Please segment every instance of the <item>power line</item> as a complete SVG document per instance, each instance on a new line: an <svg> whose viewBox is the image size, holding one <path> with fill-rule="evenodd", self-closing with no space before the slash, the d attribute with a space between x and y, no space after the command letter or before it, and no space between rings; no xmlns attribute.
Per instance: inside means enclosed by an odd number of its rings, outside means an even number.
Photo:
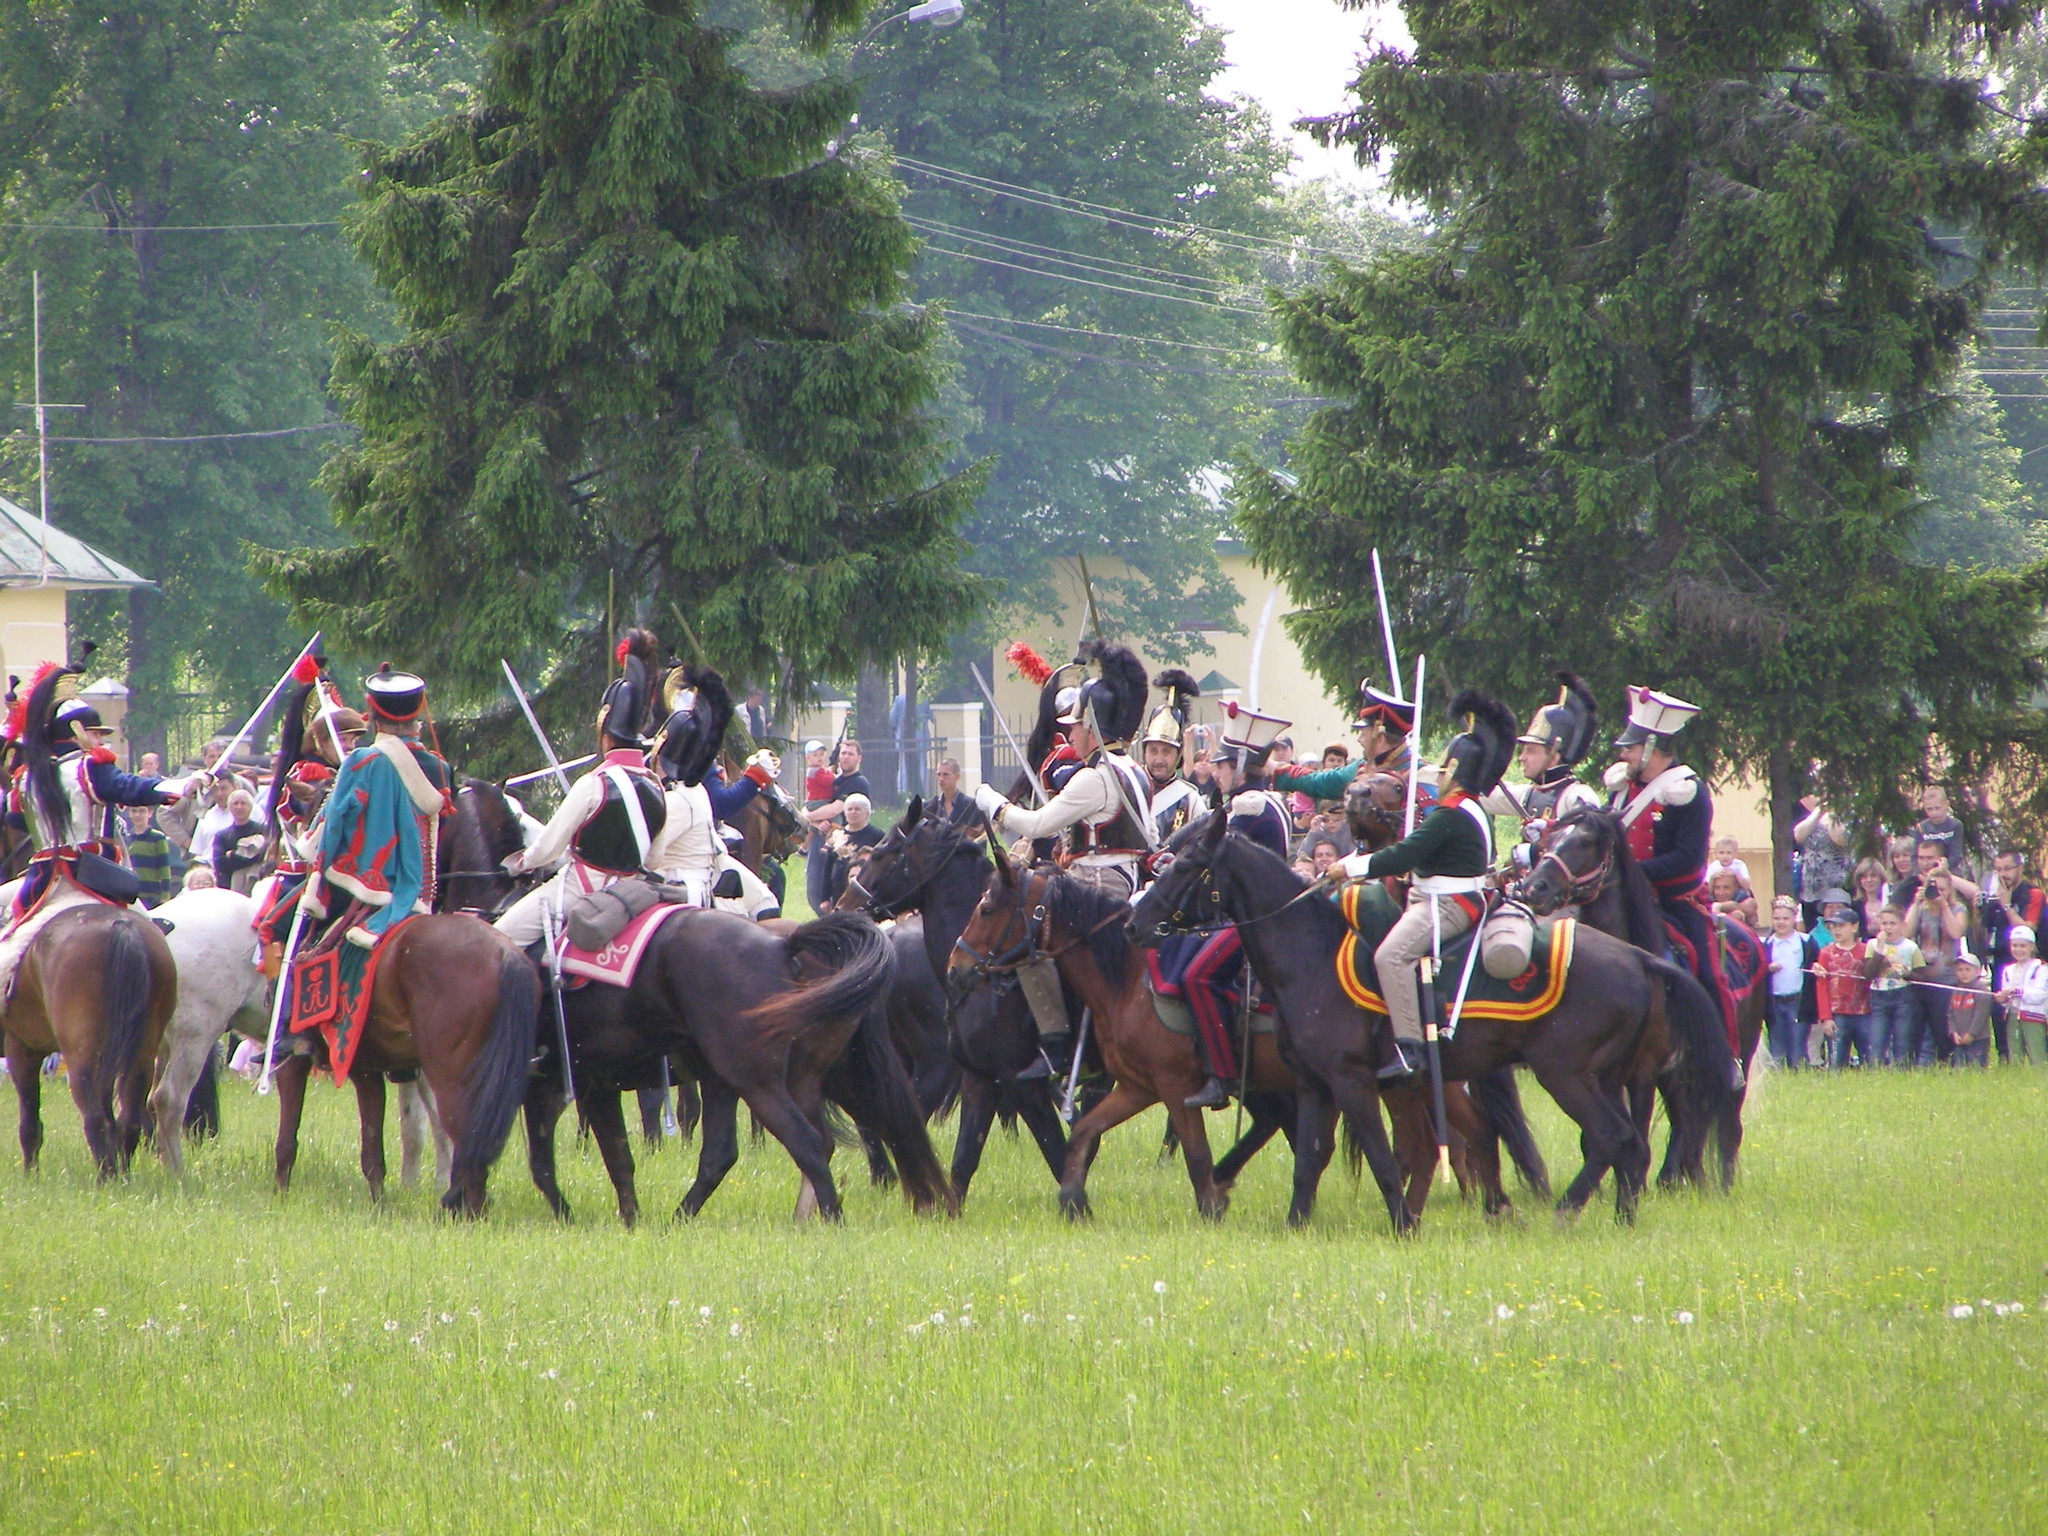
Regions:
<svg viewBox="0 0 2048 1536"><path fill-rule="evenodd" d="M66 225L19 222L0 222L0 229L60 232L76 232L119 235L181 233L207 233L286 230L295 231L341 227L338 219L287 223L251 223L208 225L161 225L153 226L94 224L86 225Z"/></svg>
<svg viewBox="0 0 2048 1536"><path fill-rule="evenodd" d="M978 263L1004 268L1051 281L1076 284L1139 297L1194 306L1214 311L1260 317L1264 316L1264 310L1222 304L1185 296L1126 287L1063 273L1050 273L1043 270L968 252L951 250L938 246L928 246L931 251Z"/></svg>
<svg viewBox="0 0 2048 1536"><path fill-rule="evenodd" d="M1197 343L1016 318L948 308L944 311L949 318L957 317L1107 339L1114 339L1233 356L1241 355L1246 349Z"/></svg>
<svg viewBox="0 0 2048 1536"><path fill-rule="evenodd" d="M145 444L187 444L220 441L276 438L307 433L324 432L348 428L352 424L345 422L330 422L304 426L252 431L174 436L134 436L110 437L50 436L49 442L100 445Z"/></svg>
<svg viewBox="0 0 2048 1536"><path fill-rule="evenodd" d="M1024 255L1037 254L1065 262L1159 283L1206 287L1224 293L1235 292L1241 285L1223 280L1158 268L1007 236L986 235L970 229L906 214L906 221L925 233L942 234L964 242Z"/></svg>
<svg viewBox="0 0 2048 1536"><path fill-rule="evenodd" d="M1183 375L1222 376L1241 378L1286 378L1292 375L1286 370L1231 369L1169 364L1143 359L1120 358L1053 347L1023 338L1003 335L969 324L957 324L956 329L1001 343L1070 360L1100 363L1112 366Z"/></svg>

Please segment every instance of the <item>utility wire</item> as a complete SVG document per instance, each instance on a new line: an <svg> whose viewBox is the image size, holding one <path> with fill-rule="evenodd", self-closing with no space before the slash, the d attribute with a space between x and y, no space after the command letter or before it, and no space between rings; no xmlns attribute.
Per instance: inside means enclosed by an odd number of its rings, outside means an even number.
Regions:
<svg viewBox="0 0 2048 1536"><path fill-rule="evenodd" d="M1240 356L1248 349L1212 345L1075 326L960 310L947 307L944 312L949 319L956 317L1106 339L1124 340L1148 345L1172 347L1230 356Z"/></svg>
<svg viewBox="0 0 2048 1536"><path fill-rule="evenodd" d="M331 422L305 426L253 431L173 436L131 436L115 437L49 436L48 442L102 445L143 444L185 444L220 441L276 438L307 433L324 432L348 428L352 424L345 422Z"/></svg>
<svg viewBox="0 0 2048 1536"><path fill-rule="evenodd" d="M0 229L125 235L175 233L210 233L252 231L304 230L341 227L338 220L283 223L252 223L209 225L158 225L154 226L111 224L106 223L70 225L18 222L0 222Z"/></svg>
<svg viewBox="0 0 2048 1536"><path fill-rule="evenodd" d="M1182 295L1150 291L1097 281L1067 273L1058 273L962 251L956 251L937 246L928 246L927 250L961 259L1011 270L1051 281L1069 283L1150 299L1189 305L1214 311L1260 317L1264 316L1264 310L1211 302Z"/></svg>
<svg viewBox="0 0 2048 1536"><path fill-rule="evenodd" d="M1016 254L1037 254L1109 271L1114 275L1128 274L1149 281L1206 287L1226 292L1236 292L1242 285L1231 281L1164 269L1002 235L994 235L913 215L906 215L906 221L926 233L942 234L966 243L982 245Z"/></svg>
<svg viewBox="0 0 2048 1536"><path fill-rule="evenodd" d="M1023 338L1002 335L970 324L960 324L955 328L1000 343L1070 360L1100 363L1112 366L1175 374L1245 378L1284 378L1292 376L1285 370L1232 369L1171 364L1142 359L1121 358L1058 348Z"/></svg>

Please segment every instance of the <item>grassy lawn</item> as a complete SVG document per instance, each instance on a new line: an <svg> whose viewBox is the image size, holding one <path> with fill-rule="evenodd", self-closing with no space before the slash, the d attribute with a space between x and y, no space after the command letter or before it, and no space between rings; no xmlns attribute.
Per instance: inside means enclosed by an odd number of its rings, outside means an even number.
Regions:
<svg viewBox="0 0 2048 1536"><path fill-rule="evenodd" d="M514 1161L499 1165L490 1218L468 1229L438 1219L425 1192L372 1211L354 1169L352 1100L317 1091L293 1195L268 1192L269 1103L231 1085L225 1138L197 1151L188 1187L173 1188L152 1162L111 1190L91 1183L74 1110L58 1097L42 1174L0 1178L0 1529L7 1532L1274 1531L2034 1531L2048 1529L2040 1460L2048 1443L2048 1073L1767 1081L1735 1198L1651 1197L1633 1231L1600 1212L1561 1232L1543 1212L1497 1227L1453 1199L1433 1206L1418 1239L1391 1240L1379 1204L1334 1172L1312 1231L1284 1229L1285 1159L1255 1162L1221 1227L1196 1220L1179 1165L1156 1165L1157 1114L1111 1137L1095 1173L1096 1222L1069 1228L1028 1145L998 1136L961 1220L912 1220L897 1199L855 1184L841 1230L792 1229L793 1173L780 1153L755 1148L695 1225L618 1230L595 1153L565 1146L563 1178L580 1220L556 1228ZM695 1155L673 1147L642 1159L642 1199L653 1214L673 1209ZM1547 1111L1540 1126L1555 1173L1574 1165L1567 1128Z"/></svg>

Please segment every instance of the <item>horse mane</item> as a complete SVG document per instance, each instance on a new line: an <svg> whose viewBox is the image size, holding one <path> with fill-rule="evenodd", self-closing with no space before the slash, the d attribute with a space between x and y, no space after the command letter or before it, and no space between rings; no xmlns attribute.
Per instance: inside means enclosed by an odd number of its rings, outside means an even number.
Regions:
<svg viewBox="0 0 2048 1536"><path fill-rule="evenodd" d="M1240 832L1226 835L1223 846L1251 865L1248 875L1255 879L1270 882L1276 886L1271 911L1300 894L1303 885L1287 862L1269 848ZM1328 900L1308 900L1298 904L1293 910L1306 913L1320 926L1339 936L1348 928L1335 903ZM1245 915L1256 918L1267 914L1251 913Z"/></svg>
<svg viewBox="0 0 2048 1536"><path fill-rule="evenodd" d="M1557 828L1583 824L1594 829L1604 845L1603 853L1610 849L1626 927L1625 939L1634 946L1661 956L1669 945L1656 893L1634 856L1617 813L1583 805L1558 819Z"/></svg>
<svg viewBox="0 0 2048 1536"><path fill-rule="evenodd" d="M1124 922L1110 919L1128 911L1128 901L1070 874L1055 871L1048 884L1044 901L1051 920L1085 935L1085 947L1098 970L1112 983L1121 979L1131 960L1131 947Z"/></svg>

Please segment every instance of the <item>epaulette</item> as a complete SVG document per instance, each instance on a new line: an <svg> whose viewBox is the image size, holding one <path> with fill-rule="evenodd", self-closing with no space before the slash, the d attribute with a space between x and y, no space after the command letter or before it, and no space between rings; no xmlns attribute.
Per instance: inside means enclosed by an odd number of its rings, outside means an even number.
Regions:
<svg viewBox="0 0 2048 1536"><path fill-rule="evenodd" d="M87 750L86 755L89 761L96 763L113 764L118 761L115 753L108 747L96 745Z"/></svg>

